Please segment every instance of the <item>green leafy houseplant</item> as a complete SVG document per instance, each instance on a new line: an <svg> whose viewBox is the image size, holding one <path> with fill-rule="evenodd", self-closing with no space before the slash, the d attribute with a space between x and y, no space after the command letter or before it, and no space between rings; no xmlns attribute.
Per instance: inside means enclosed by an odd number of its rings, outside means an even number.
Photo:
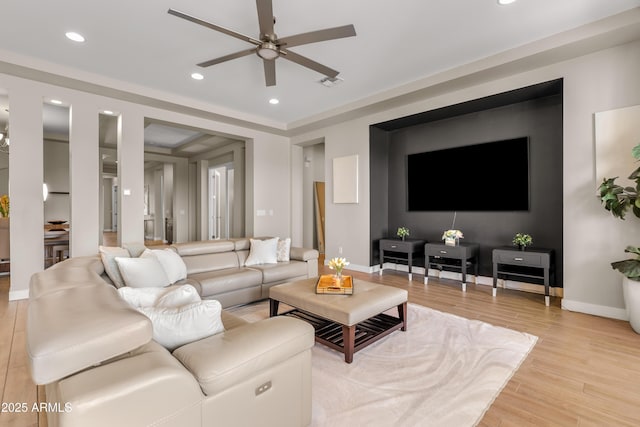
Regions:
<svg viewBox="0 0 640 427"><path fill-rule="evenodd" d="M409 229L405 227L399 227L397 231L397 236L399 237L403 240L410 235Z"/></svg>
<svg viewBox="0 0 640 427"><path fill-rule="evenodd" d="M619 177L609 178L604 178L598 189L598 193L602 203L607 211L610 211L613 216L624 220L626 214L630 209L635 216L640 218L640 200L637 198L640 191L640 166L629 175L628 179L635 182L635 186L622 187L614 182ZM640 248L632 246L628 246L625 250L626 253L630 253L638 255L634 258L611 263L612 268L616 269L629 279L636 280L640 280ZM640 143L632 148L632 154L635 160L640 160Z"/></svg>
<svg viewBox="0 0 640 427"><path fill-rule="evenodd" d="M521 248L525 248L530 245L532 244L532 238L530 235L521 233L517 233L514 237L512 241L513 244Z"/></svg>

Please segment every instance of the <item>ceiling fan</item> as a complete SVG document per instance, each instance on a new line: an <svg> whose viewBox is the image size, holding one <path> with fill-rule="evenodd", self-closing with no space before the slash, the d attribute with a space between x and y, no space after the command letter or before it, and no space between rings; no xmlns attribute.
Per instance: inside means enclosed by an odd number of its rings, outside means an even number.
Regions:
<svg viewBox="0 0 640 427"><path fill-rule="evenodd" d="M266 86L275 86L276 80L275 59L280 57L316 71L330 78L335 78L340 72L289 50L289 48L306 44L354 36L356 35L354 25L348 25L303 33L283 38L278 38L274 31L275 19L272 8L272 0L256 0L260 35L259 39L244 35L173 9L169 9L167 13L253 44L255 47L196 64L201 67L207 67L241 57L256 53L263 61Z"/></svg>

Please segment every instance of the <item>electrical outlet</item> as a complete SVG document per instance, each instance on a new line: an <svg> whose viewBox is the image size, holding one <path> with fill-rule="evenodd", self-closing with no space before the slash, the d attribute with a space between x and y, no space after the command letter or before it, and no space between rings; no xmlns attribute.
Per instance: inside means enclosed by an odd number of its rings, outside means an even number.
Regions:
<svg viewBox="0 0 640 427"><path fill-rule="evenodd" d="M272 386L272 382L270 381L267 382L259 386L255 389L255 395L257 396L269 390Z"/></svg>
<svg viewBox="0 0 640 427"><path fill-rule="evenodd" d="M343 252L343 247L341 246L339 246L338 251L341 256Z"/></svg>

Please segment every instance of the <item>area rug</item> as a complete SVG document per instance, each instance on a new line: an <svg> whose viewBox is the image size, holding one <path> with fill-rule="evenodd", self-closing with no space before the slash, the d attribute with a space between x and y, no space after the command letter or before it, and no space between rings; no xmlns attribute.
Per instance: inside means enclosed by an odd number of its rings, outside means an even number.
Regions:
<svg viewBox="0 0 640 427"><path fill-rule="evenodd" d="M408 330L395 332L376 343L356 353L352 364L345 363L343 355L318 343L314 346L312 356L312 426L320 427L393 426L443 426L460 427L476 425L494 400L527 356L537 341L536 336L441 312L414 304L408 304ZM261 303L237 308L232 311L250 322L268 317L268 303Z"/></svg>

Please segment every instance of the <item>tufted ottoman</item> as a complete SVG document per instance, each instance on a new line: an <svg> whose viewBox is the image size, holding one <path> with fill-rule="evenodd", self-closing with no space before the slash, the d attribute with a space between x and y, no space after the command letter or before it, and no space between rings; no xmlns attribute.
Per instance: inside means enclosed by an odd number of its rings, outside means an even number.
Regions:
<svg viewBox="0 0 640 427"><path fill-rule="evenodd" d="M315 327L316 341L328 346L344 354L346 364L352 362L354 353L398 329L405 331L407 326L407 302L408 294L406 290L355 279L353 285L353 295L316 294L315 289L317 277L274 286L269 290L270 308L270 316L278 316L279 302L285 303L294 309L281 314L297 317L310 323ZM398 317L394 317L384 312L397 306Z"/></svg>

